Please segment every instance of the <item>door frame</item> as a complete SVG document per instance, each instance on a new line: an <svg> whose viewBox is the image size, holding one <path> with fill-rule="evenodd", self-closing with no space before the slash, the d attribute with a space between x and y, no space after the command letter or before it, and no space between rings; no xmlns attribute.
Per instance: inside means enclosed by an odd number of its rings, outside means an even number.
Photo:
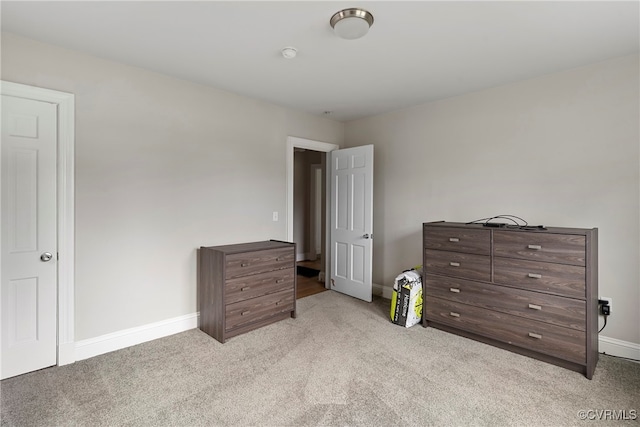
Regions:
<svg viewBox="0 0 640 427"><path fill-rule="evenodd" d="M2 80L0 84L0 91L2 95L28 99L50 103L57 106L57 200L57 229L58 247L57 290L57 365L61 366L75 362L75 274L75 225L74 160L75 138L75 98L74 94L36 87Z"/></svg>
<svg viewBox="0 0 640 427"><path fill-rule="evenodd" d="M287 187L286 208L286 213L287 241L293 242L294 196L294 152L295 148L300 148L327 153L340 148L340 145L291 136L287 136L286 161L286 183ZM330 203L327 202L325 211L326 215L325 228L325 243L324 254L325 268L324 270L326 278L330 270L330 263L331 257L330 246L330 227L328 223L330 218ZM328 202L330 195L330 174L325 173L325 193ZM325 279L325 288L328 288L330 281Z"/></svg>

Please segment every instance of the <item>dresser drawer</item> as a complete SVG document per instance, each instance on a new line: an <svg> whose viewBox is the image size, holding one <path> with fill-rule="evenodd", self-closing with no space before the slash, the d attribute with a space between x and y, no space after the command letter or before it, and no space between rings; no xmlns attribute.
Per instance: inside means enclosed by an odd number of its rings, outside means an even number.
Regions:
<svg viewBox="0 0 640 427"><path fill-rule="evenodd" d="M503 313L437 298L431 298L425 302L426 318L430 321L441 323L472 332L510 344L577 363L586 363L586 337L585 332L529 320Z"/></svg>
<svg viewBox="0 0 640 427"><path fill-rule="evenodd" d="M459 228L431 227L424 225L424 245L426 249L433 249L469 253L484 255L490 255L490 230L474 230Z"/></svg>
<svg viewBox="0 0 640 427"><path fill-rule="evenodd" d="M226 321L225 329L229 330L253 322L265 319L279 313L291 311L294 307L294 293L292 289L264 296L227 305L225 309Z"/></svg>
<svg viewBox="0 0 640 427"><path fill-rule="evenodd" d="M490 281L491 272L490 256L467 254L445 251L425 249L425 263L424 267L427 274L435 274L459 277L475 280Z"/></svg>
<svg viewBox="0 0 640 427"><path fill-rule="evenodd" d="M584 235L561 234L547 234L540 232L517 232L496 230L494 233L494 256L506 257L537 261L574 265L581 266L585 266L586 258L586 240Z"/></svg>
<svg viewBox="0 0 640 427"><path fill-rule="evenodd" d="M295 255L291 248L281 248L279 249L273 249L234 254L231 254L226 257L226 277L227 279L276 270L293 267Z"/></svg>
<svg viewBox="0 0 640 427"><path fill-rule="evenodd" d="M494 261L494 283L511 285L534 291L541 291L574 298L585 299L585 284L586 276L585 267L539 262L520 260L496 257Z"/></svg>
<svg viewBox="0 0 640 427"><path fill-rule="evenodd" d="M499 311L521 317L583 331L585 330L585 301L578 300L490 284L472 282L467 280L448 277L432 276L427 276L425 283L425 293L428 300L432 297L453 301Z"/></svg>
<svg viewBox="0 0 640 427"><path fill-rule="evenodd" d="M284 290L292 290L294 286L294 269L291 268L279 270L247 276L243 276L227 280L225 284L225 303L229 304Z"/></svg>

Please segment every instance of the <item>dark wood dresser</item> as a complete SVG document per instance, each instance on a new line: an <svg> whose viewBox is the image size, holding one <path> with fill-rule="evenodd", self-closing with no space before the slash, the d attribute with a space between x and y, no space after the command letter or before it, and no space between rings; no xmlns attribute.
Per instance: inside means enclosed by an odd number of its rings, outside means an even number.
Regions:
<svg viewBox="0 0 640 427"><path fill-rule="evenodd" d="M598 358L597 229L556 228L525 230L514 227L485 227L481 225L444 222L423 223L423 284L424 306L423 327L431 326L497 346L583 373L588 379L592 378Z"/></svg>
<svg viewBox="0 0 640 427"><path fill-rule="evenodd" d="M289 317L296 318L296 295L295 244L271 240L267 241L209 247L201 247L198 252L198 302L200 313L199 328L206 333L222 343L230 338Z"/></svg>

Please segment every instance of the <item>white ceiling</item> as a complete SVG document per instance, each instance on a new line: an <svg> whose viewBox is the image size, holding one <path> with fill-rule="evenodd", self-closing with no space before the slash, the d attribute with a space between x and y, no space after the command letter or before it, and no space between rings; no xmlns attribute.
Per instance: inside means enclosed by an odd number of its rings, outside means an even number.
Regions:
<svg viewBox="0 0 640 427"><path fill-rule="evenodd" d="M344 121L364 117L579 66L615 57L639 52L640 3L636 1L568 1L502 1L354 1L242 1L38 2L2 2L2 30L241 94L318 115L332 110L331 118ZM328 19L339 9L361 6L374 14L375 21L368 35L359 40L342 40L333 35ZM288 45L298 48L298 57L292 60L283 59L279 51Z"/></svg>

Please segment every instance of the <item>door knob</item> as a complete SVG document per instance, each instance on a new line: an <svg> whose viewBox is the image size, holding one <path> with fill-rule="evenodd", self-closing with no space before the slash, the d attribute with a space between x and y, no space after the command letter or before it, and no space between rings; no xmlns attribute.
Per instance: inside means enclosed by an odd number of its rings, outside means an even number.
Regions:
<svg viewBox="0 0 640 427"><path fill-rule="evenodd" d="M41 261L46 262L50 261L51 260L53 256L51 253L48 252L44 252L40 257Z"/></svg>
<svg viewBox="0 0 640 427"><path fill-rule="evenodd" d="M363 237L363 238L367 239L372 238L372 235L368 234L364 234Z"/></svg>

